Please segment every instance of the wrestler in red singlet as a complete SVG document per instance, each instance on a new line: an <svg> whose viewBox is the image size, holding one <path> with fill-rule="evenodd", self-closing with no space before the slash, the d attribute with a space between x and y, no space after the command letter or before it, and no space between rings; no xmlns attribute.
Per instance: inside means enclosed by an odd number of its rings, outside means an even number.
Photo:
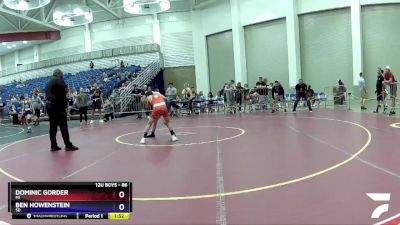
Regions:
<svg viewBox="0 0 400 225"><path fill-rule="evenodd" d="M146 126L145 130L144 135L140 142L142 144L146 144L146 138L155 138L155 132L158 120L163 115L164 123L168 128L170 132L171 136L171 141L178 141L178 139L175 134L170 124L170 122L168 110L164 99L165 97L161 94L157 92L148 91L146 94L146 101L152 105L153 109L151 116ZM149 132L151 127L152 127L152 131L149 135L148 132Z"/></svg>

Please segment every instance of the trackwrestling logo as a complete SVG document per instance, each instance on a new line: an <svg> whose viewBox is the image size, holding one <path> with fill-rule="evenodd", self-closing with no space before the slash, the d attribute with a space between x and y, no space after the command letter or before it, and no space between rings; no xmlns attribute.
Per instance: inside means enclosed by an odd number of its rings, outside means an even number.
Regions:
<svg viewBox="0 0 400 225"><path fill-rule="evenodd" d="M389 202L390 200L391 194L389 193L366 193L366 195L374 201L379 202ZM385 204L380 205L372 212L371 217L371 218L376 219L380 218L380 216L384 213L389 211L389 204L387 203Z"/></svg>

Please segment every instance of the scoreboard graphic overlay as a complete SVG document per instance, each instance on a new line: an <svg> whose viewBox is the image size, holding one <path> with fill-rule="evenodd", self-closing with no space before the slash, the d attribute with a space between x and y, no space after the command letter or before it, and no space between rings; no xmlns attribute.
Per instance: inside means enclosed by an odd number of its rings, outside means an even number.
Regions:
<svg viewBox="0 0 400 225"><path fill-rule="evenodd" d="M100 219L123 220L129 219L129 216L132 211L132 182L8 182L8 210L11 214L13 219Z"/></svg>

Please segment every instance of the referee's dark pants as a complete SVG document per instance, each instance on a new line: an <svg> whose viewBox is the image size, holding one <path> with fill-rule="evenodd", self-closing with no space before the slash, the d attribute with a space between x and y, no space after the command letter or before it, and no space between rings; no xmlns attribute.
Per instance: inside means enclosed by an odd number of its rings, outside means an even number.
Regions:
<svg viewBox="0 0 400 225"><path fill-rule="evenodd" d="M309 108L309 111L312 111L311 104L309 100L306 96L307 95L301 95L297 94L296 97L296 99L294 105L293 111L296 111L297 106L299 101L300 101L301 98L304 98L306 100L308 108Z"/></svg>
<svg viewBox="0 0 400 225"><path fill-rule="evenodd" d="M67 114L65 110L66 109L60 109L60 107L56 107L54 104L48 103L46 105L46 109L49 117L50 127L49 133L51 144L51 148L53 149L57 147L58 147L57 141L56 138L57 131L59 125L64 142L66 148L72 147L72 142L71 144L70 140L67 121Z"/></svg>

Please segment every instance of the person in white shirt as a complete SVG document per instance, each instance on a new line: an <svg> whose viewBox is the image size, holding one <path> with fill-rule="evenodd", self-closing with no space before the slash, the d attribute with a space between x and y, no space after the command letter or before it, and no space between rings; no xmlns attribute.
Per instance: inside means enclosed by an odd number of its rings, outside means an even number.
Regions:
<svg viewBox="0 0 400 225"><path fill-rule="evenodd" d="M173 83L169 83L168 86L167 90L166 91L166 96L168 100L172 100L176 99L177 95L177 90L173 85Z"/></svg>
<svg viewBox="0 0 400 225"><path fill-rule="evenodd" d="M363 74L361 71L360 76L358 83L360 91L361 105L361 110L366 110L367 108L366 109L365 104L367 97L367 91L364 76L363 78Z"/></svg>
<svg viewBox="0 0 400 225"><path fill-rule="evenodd" d="M166 91L167 106L171 116L177 116L177 112L176 112L179 108L179 107L176 102L177 97L178 95L176 87L175 88L172 82L168 84L168 87Z"/></svg>

